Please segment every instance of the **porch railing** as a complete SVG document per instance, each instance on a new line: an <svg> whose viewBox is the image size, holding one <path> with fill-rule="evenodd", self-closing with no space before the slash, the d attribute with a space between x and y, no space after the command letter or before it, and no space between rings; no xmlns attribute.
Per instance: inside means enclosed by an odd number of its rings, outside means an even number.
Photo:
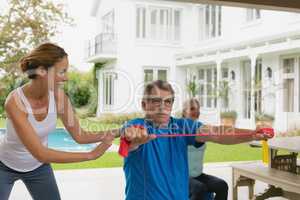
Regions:
<svg viewBox="0 0 300 200"><path fill-rule="evenodd" d="M86 58L87 58L101 54L116 54L117 50L116 46L117 42L116 34L114 33L101 33L97 35L93 38L94 39L88 41L86 45Z"/></svg>

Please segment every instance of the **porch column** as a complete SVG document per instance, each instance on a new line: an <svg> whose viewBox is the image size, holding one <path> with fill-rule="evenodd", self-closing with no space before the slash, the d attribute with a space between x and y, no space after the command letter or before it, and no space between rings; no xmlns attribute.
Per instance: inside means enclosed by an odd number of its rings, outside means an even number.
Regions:
<svg viewBox="0 0 300 200"><path fill-rule="evenodd" d="M103 112L102 107L103 109L103 99L104 95L103 90L103 84L102 86L103 80L103 73L98 69L96 72L96 76L98 87L98 96L97 101L98 99L97 106L97 111L96 116L99 117Z"/></svg>
<svg viewBox="0 0 300 200"><path fill-rule="evenodd" d="M256 65L257 55L252 55L250 56L251 64L251 107L250 116L251 114L250 119L253 127L254 129L256 125L255 124L255 69Z"/></svg>
<svg viewBox="0 0 300 200"><path fill-rule="evenodd" d="M220 60L216 60L216 65L217 75L216 80L217 78L217 86L216 84L217 92L217 115L219 116L217 120L219 125L221 122L220 116L221 110L221 99L219 93L220 95L220 89L221 73L221 65L223 60L219 59Z"/></svg>

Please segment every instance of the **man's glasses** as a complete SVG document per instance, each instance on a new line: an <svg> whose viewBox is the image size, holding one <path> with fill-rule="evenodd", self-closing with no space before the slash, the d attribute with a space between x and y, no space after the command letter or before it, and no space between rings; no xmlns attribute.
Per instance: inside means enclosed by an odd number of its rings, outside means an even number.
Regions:
<svg viewBox="0 0 300 200"><path fill-rule="evenodd" d="M168 107L172 106L174 101L174 97L163 98L157 97L150 97L146 98L147 101L156 106L161 106L163 104Z"/></svg>

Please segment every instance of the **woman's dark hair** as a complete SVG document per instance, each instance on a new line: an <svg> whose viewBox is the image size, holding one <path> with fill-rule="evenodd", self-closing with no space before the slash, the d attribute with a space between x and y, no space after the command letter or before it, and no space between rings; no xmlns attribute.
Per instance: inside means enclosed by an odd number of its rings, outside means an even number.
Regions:
<svg viewBox="0 0 300 200"><path fill-rule="evenodd" d="M51 43L44 43L39 46L32 51L27 55L26 55L19 61L22 71L27 74L29 79L34 79L37 77L36 73L36 69L39 67L43 67L47 70L52 67L53 67L53 65L61 60L68 55L63 48Z"/></svg>

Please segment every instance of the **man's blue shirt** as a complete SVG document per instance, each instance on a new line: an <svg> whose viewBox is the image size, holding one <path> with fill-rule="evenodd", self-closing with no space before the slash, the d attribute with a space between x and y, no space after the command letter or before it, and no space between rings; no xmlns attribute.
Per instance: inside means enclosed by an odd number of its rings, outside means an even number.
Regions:
<svg viewBox="0 0 300 200"><path fill-rule="evenodd" d="M139 148L129 153L129 155L124 162L124 169L126 181L126 200L188 200L188 176L189 178L187 155L187 145L193 145L197 146L202 144L195 142L195 137L174 137L172 138L158 138L139 146ZM147 128L148 133L153 134L195 134L197 130L202 124L199 122L184 118L178 119L170 117L168 126L164 128L155 128L152 123L141 118L132 120L125 125L126 127L134 125L141 125Z"/></svg>

